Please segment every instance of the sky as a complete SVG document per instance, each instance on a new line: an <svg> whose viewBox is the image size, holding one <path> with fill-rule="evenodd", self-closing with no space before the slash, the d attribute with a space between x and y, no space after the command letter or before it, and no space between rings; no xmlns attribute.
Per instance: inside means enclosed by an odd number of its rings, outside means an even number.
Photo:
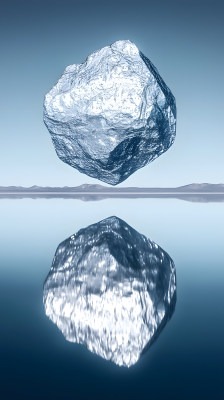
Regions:
<svg viewBox="0 0 224 400"><path fill-rule="evenodd" d="M1 86L0 175L0 185L43 186L74 186L86 183L105 184L81 173L59 160L55 152L50 136L43 122L43 104L44 96L57 81L67 65L83 62L90 53L117 40L130 39L152 61L176 98L177 108L177 130L176 139L172 147L156 160L133 174L118 186L132 186L153 187L178 186L194 182L224 183L224 144L223 101L224 85L223 73L224 67L224 26L223 22L224 4L222 0L168 0L137 0L89 1L81 0L19 0L2 0L0 17L1 67L0 82Z"/></svg>

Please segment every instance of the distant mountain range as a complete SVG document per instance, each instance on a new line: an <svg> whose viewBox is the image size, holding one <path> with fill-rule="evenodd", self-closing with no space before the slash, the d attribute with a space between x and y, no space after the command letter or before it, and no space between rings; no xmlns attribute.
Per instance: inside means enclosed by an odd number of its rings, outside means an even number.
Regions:
<svg viewBox="0 0 224 400"><path fill-rule="evenodd" d="M127 187L108 187L101 185L84 184L76 187L45 187L33 186L28 188L19 186L0 187L0 198L62 198L75 198L87 201L100 200L108 198L178 198L184 200L201 202L220 201L224 201L224 184L210 184L206 183L198 184L195 183L175 188L149 188Z"/></svg>
<svg viewBox="0 0 224 400"><path fill-rule="evenodd" d="M28 188L19 186L4 186L0 187L0 193L69 193L101 193L107 193L116 194L123 193L121 194L138 193L138 194L145 193L224 193L224 184L212 184L204 183L198 184L195 183L187 185L174 188L156 188L122 187L108 187L101 185L84 184L79 186L73 187L42 187L34 185L34 186Z"/></svg>

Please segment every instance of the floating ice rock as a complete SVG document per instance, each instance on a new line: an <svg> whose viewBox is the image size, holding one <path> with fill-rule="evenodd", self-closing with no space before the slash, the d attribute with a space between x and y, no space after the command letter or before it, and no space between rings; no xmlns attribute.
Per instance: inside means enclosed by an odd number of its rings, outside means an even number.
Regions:
<svg viewBox="0 0 224 400"><path fill-rule="evenodd" d="M86 228L62 242L57 248L50 272L45 282L43 298L46 314L58 327L62 332L67 340L85 345L90 351L121 366L131 366L137 362L143 350L155 340L172 314L174 309L176 296L176 280L174 263L167 253L156 244L136 231L118 217L110 217Z"/></svg>
<svg viewBox="0 0 224 400"><path fill-rule="evenodd" d="M51 135L55 149L59 158L81 172L110 184L115 185L123 181L139 168L143 167L166 151L172 144L175 138L176 122L176 113L175 98L160 76L157 70L150 61L138 49L136 45L127 40L122 40L101 49L90 55L83 64L75 64L67 67L58 82L45 97L44 108L44 121Z"/></svg>

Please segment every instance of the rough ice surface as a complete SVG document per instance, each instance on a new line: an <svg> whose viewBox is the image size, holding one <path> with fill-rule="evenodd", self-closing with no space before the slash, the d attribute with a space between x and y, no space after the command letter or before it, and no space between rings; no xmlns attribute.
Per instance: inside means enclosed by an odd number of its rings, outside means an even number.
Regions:
<svg viewBox="0 0 224 400"><path fill-rule="evenodd" d="M81 230L61 243L56 250L51 269L45 282L43 298L46 314L59 328L67 340L85 345L90 351L120 366L129 367L137 362L143 350L149 347L152 342L156 339L164 326L173 313L176 299L176 279L174 263L167 253L156 244L136 231L123 221L115 216L106 219Z"/></svg>
<svg viewBox="0 0 224 400"><path fill-rule="evenodd" d="M110 184L115 185L123 181L140 168L145 166L166 151L174 142L176 127L176 111L175 98L160 76L157 70L147 57L143 55L133 43L128 40L122 40L99 50L90 55L83 64L75 64L67 67L58 82L45 97L44 106L44 121L51 135L55 149L59 158L66 163L89 176Z"/></svg>

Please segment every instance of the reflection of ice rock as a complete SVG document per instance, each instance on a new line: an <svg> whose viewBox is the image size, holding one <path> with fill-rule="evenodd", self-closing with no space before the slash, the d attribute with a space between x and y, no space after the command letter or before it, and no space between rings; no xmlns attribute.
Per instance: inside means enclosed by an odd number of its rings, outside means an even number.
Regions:
<svg viewBox="0 0 224 400"><path fill-rule="evenodd" d="M123 221L116 217L111 217L81 230L76 234L67 239L58 246L51 269L44 285L44 302L46 315L58 326L68 341L85 344L90 351L121 366L130 366L137 362L143 349L154 340L173 312L176 294L175 266L172 260L160 247L133 229Z"/></svg>
<svg viewBox="0 0 224 400"><path fill-rule="evenodd" d="M91 54L83 64L68 66L58 82L46 96L44 104L44 121L51 135L57 153L60 159L83 173L113 185L120 183L138 169L146 165L167 150L173 143L175 136L175 126L176 112L175 99L151 62L128 40L118 41Z"/></svg>

